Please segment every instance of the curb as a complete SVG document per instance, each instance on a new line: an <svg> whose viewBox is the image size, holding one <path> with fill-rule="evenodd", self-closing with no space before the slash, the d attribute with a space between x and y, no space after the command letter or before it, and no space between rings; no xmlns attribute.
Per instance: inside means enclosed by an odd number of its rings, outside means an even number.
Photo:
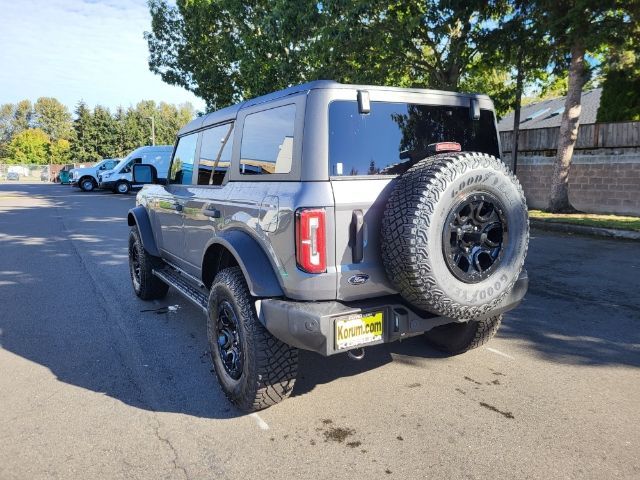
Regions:
<svg viewBox="0 0 640 480"><path fill-rule="evenodd" d="M618 239L633 240L640 241L640 232L605 228L568 224L569 223L552 222L535 219L530 219L530 223L531 227L543 230L567 233L571 233L594 236Z"/></svg>

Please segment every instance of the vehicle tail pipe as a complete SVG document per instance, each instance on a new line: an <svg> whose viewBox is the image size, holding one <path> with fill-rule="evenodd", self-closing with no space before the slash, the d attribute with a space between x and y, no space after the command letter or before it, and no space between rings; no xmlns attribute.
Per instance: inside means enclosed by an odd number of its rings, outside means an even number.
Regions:
<svg viewBox="0 0 640 480"><path fill-rule="evenodd" d="M358 361L362 360L365 356L365 349L361 347L362 348L358 348L351 350L347 351L348 358L352 359L350 360Z"/></svg>

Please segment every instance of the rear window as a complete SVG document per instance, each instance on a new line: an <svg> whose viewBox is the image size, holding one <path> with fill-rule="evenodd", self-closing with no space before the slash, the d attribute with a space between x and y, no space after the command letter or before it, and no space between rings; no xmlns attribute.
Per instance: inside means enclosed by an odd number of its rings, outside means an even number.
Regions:
<svg viewBox="0 0 640 480"><path fill-rule="evenodd" d="M329 105L329 152L330 172L331 176L394 175L398 173L412 161L425 156L429 144L448 141L460 143L463 151L475 151L490 154L499 157L498 141L493 111L481 109L480 120L471 120L468 107L437 106L400 103L372 102L370 114L359 114L356 101L335 101ZM410 160L400 158L400 153Z"/></svg>

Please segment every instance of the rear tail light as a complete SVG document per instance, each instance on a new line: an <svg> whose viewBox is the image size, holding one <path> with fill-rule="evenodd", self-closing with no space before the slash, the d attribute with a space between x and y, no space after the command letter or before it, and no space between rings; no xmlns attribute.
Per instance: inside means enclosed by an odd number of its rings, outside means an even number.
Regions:
<svg viewBox="0 0 640 480"><path fill-rule="evenodd" d="M297 264L300 269L309 273L322 273L326 271L326 234L325 209L301 209L296 212L296 254Z"/></svg>

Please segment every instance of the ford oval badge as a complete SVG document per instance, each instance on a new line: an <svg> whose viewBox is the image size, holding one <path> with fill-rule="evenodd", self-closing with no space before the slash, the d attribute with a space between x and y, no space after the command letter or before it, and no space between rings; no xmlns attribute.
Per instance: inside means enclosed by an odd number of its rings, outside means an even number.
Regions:
<svg viewBox="0 0 640 480"><path fill-rule="evenodd" d="M369 278L369 275L365 274L357 274L352 276L348 279L348 283L355 286L356 285L361 285L367 282Z"/></svg>

